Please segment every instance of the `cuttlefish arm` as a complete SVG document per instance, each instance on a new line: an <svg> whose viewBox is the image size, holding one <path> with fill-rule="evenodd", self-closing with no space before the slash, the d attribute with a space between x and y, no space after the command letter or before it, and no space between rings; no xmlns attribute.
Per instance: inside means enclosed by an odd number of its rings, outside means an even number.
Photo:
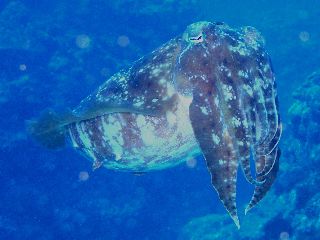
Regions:
<svg viewBox="0 0 320 240"><path fill-rule="evenodd" d="M239 220L237 215L236 200L236 187L237 171L239 163L235 152L235 148L233 144L232 139L224 125L218 107L214 102L213 93L209 93L208 95L201 94L202 96L198 94L194 94L192 102L189 109L190 118L194 133L206 161L207 167L211 175L211 181L213 186L217 192L220 199L238 228L240 227Z"/></svg>
<svg viewBox="0 0 320 240"><path fill-rule="evenodd" d="M266 194L269 190L276 179L279 168L279 160L281 155L281 151L280 148L275 148L272 153L266 156L261 156L259 160L258 161L268 162L269 161L274 161L274 163L271 169L267 175L263 176L257 176L257 179L262 181L263 180L264 181L263 185L259 186L255 186L254 193L248 205L245 210L245 214L246 214L261 201ZM257 171L262 169L261 167L257 167ZM270 158L271 160L267 159ZM264 165L259 165L262 166Z"/></svg>

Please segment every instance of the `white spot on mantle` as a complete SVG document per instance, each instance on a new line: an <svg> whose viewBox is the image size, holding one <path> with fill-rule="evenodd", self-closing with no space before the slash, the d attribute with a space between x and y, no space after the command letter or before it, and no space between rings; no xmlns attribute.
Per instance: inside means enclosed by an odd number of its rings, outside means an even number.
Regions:
<svg viewBox="0 0 320 240"><path fill-rule="evenodd" d="M207 108L202 106L203 107L200 107L202 113L206 115L208 115L208 113Z"/></svg>
<svg viewBox="0 0 320 240"><path fill-rule="evenodd" d="M215 144L219 144L220 143L220 139L216 134L212 134L212 139Z"/></svg>

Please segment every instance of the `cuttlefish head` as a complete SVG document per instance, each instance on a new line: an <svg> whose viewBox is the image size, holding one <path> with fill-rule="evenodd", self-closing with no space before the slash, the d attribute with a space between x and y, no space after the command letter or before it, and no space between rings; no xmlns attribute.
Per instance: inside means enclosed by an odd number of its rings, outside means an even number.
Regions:
<svg viewBox="0 0 320 240"><path fill-rule="evenodd" d="M220 40L216 33L221 28L227 25L222 23L200 22L190 24L182 35L180 54L178 55L176 63L176 86L179 92L191 96L194 88L193 86L197 84L197 78L207 76L212 74L213 66L209 66L212 60L212 49L219 44Z"/></svg>
<svg viewBox="0 0 320 240"><path fill-rule="evenodd" d="M176 60L174 82L176 89L179 94L191 97L192 101L189 108L189 115L196 139L201 149L211 176L212 183L225 207L238 227L240 226L237 214L236 201L236 192L237 170L240 165L248 182L256 186L254 198L248 209L259 202L269 189L275 178L279 163L278 144L281 133L281 128L274 78L270 60L264 49L264 43L259 33L253 28L249 27L234 29L222 23L198 22L188 26L181 38L180 48ZM255 159L258 175L256 179L251 175L250 159Z"/></svg>

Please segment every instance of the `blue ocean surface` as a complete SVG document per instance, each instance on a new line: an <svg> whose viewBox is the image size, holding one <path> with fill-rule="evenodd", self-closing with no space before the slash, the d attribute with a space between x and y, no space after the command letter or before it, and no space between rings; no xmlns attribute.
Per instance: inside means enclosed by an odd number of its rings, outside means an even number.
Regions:
<svg viewBox="0 0 320 240"><path fill-rule="evenodd" d="M0 0L0 240L51 240L56 239L129 240L217 240L316 240L320 238L320 23L320 1L276 0L245 1L231 0L167 0L163 1L105 0L40 0ZM184 32L188 25L198 21L224 22L234 28L245 26L255 27L265 39L265 46L272 60L276 78L283 132L280 144L282 152L277 179L261 203L244 216L244 208L251 199L253 188L239 172L237 184L237 204L241 226L239 231L228 215L211 184L210 176L203 158L192 159L174 168L142 174L114 171L102 167L93 171L91 162L69 147L58 150L46 149L31 138L26 129L28 121L47 109L63 110L74 107L116 72L131 65L134 61L154 50L162 44Z"/></svg>

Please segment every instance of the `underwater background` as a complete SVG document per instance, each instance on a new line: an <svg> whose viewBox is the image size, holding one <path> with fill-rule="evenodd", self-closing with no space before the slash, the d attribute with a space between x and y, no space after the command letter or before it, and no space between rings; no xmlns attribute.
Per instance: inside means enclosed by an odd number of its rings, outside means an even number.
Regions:
<svg viewBox="0 0 320 240"><path fill-rule="evenodd" d="M248 240L277 239L286 240L295 239L320 240L320 56L320 1L276 0L245 1L229 0L166 0L162 1L106 0L25 0L0 0L0 217L0 240L13 239L51 240L56 239L172 239L185 240L244 239ZM281 142L282 154L278 176L271 190L263 201L247 215L240 215L241 227L239 231L227 214L210 183L210 176L202 159L198 158L172 169L139 175L113 171L103 168L92 171L92 163L70 148L57 151L50 151L40 146L29 137L26 131L26 121L38 115L46 108L62 109L75 106L114 73L183 32L187 25L200 20L225 22L232 27L253 26L263 34L275 70L284 131ZM239 174L237 201L240 214L250 199L253 189Z"/></svg>

